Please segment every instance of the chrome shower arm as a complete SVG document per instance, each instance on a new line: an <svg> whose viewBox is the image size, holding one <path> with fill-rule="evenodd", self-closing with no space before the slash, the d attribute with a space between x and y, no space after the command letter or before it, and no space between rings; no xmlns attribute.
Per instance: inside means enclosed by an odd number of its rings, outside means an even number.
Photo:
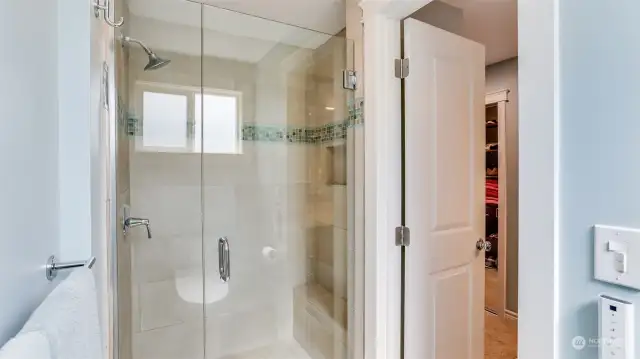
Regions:
<svg viewBox="0 0 640 359"><path fill-rule="evenodd" d="M128 36L120 35L120 39L123 47L128 43L133 43L138 45L145 51L149 58L149 62L144 69L146 71L151 70L155 70L163 67L170 63L170 60L161 58L156 54L140 40L135 39Z"/></svg>
<svg viewBox="0 0 640 359"><path fill-rule="evenodd" d="M121 36L121 38L123 42L132 43L138 44L147 54L147 55L151 56L153 53L149 48L140 41L136 39L132 38L128 36Z"/></svg>

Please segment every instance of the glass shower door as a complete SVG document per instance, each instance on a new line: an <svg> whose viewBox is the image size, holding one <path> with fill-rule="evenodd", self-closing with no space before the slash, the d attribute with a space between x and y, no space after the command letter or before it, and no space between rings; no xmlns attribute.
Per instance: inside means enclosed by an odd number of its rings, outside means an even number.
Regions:
<svg viewBox="0 0 640 359"><path fill-rule="evenodd" d="M265 20L210 6L204 6L202 21L202 93L196 98L194 146L202 152L202 190L204 263L205 343L206 358L315 359L349 358L349 312L354 310L353 298L348 298L350 247L347 232L347 130L353 123L347 104L352 103L352 92L342 89L342 70L346 68L350 42L340 36L332 36Z"/></svg>
<svg viewBox="0 0 640 359"><path fill-rule="evenodd" d="M149 54L134 42L118 41L116 59L119 112L118 131L118 202L131 210L120 215L150 220L152 239L142 227L132 228L118 238L119 359L308 359L353 358L355 330L362 330L362 323L353 323L352 313L364 310L354 301L355 282L354 242L347 218L355 206L348 203L349 191L358 186L347 182L347 173L354 164L348 161L347 150L354 142L348 136L360 122L352 110L353 92L342 88L343 70L353 68L348 62L353 44L343 36L324 34L189 1L164 0L156 7L118 6L128 25L121 33L142 42L159 57L172 61L161 68L148 67Z"/></svg>
<svg viewBox="0 0 640 359"><path fill-rule="evenodd" d="M165 67L152 69L149 65L150 55L134 42L119 41L116 47L123 52L122 66L126 68L123 78L126 89L120 92L122 103L127 105L128 118L122 125L128 144L130 203L130 216L150 220L151 239L143 227L129 228L122 244L131 245L131 316L123 315L120 324L122 332L130 331L131 343L121 340L120 359L204 359L203 233L202 216L202 156L193 139L196 102L201 94L201 25L202 5L178 0L158 2L158 7L133 7L125 14L126 26L122 33L143 43L160 58L171 60Z"/></svg>

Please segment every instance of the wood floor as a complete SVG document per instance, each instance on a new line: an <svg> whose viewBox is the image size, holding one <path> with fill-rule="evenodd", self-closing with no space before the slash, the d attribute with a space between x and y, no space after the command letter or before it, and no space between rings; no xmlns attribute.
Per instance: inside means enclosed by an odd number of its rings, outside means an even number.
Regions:
<svg viewBox="0 0 640 359"><path fill-rule="evenodd" d="M490 268L485 268L485 308L493 308L497 309L500 305L499 296L502 293L499 289L499 281L498 270Z"/></svg>
<svg viewBox="0 0 640 359"><path fill-rule="evenodd" d="M485 359L515 359L517 356L517 321L512 319L502 318L485 311ZM487 269L485 272L485 303L487 307L496 307L498 302L496 296L499 292L497 287L498 283L497 270Z"/></svg>
<svg viewBox="0 0 640 359"><path fill-rule="evenodd" d="M515 359L517 356L517 321L512 319L501 318L485 311L485 359Z"/></svg>

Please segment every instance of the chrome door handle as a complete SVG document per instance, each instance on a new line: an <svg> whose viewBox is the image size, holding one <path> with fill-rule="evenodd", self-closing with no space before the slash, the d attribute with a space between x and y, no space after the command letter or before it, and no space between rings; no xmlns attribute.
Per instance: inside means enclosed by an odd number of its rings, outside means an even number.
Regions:
<svg viewBox="0 0 640 359"><path fill-rule="evenodd" d="M230 278L230 249L228 240L225 236L218 239L218 249L219 271L221 280L226 283Z"/></svg>
<svg viewBox="0 0 640 359"><path fill-rule="evenodd" d="M480 238L476 243L476 248L478 251L487 250L487 242L482 238Z"/></svg>

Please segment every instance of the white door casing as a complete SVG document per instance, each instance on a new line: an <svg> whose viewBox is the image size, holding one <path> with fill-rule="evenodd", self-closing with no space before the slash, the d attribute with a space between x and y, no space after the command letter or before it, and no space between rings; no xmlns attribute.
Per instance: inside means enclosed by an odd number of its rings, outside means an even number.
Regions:
<svg viewBox="0 0 640 359"><path fill-rule="evenodd" d="M507 196L507 160L506 141L507 120L506 107L508 100L509 89L504 90L490 93L485 95L485 106L494 105L497 107L498 117L498 141L499 145L498 152L498 175L499 191L498 196L499 200L498 205L499 212L498 219L498 232L499 236L498 247L498 256L499 260L498 271L498 279L497 288L499 292L496 298L495 307L491 308L489 302L485 300L485 308L490 309L501 318L507 315L517 319L517 314L506 310L506 299L507 267L508 263L507 250L507 243L509 234L507 231L507 219L508 215Z"/></svg>
<svg viewBox="0 0 640 359"><path fill-rule="evenodd" d="M484 250L476 250L476 242L485 236L484 210L485 188L485 125L484 46L413 19L404 20L404 57L410 60L410 74L405 80L405 178L405 225L411 229L411 245L406 249L405 266L405 359L484 359Z"/></svg>

